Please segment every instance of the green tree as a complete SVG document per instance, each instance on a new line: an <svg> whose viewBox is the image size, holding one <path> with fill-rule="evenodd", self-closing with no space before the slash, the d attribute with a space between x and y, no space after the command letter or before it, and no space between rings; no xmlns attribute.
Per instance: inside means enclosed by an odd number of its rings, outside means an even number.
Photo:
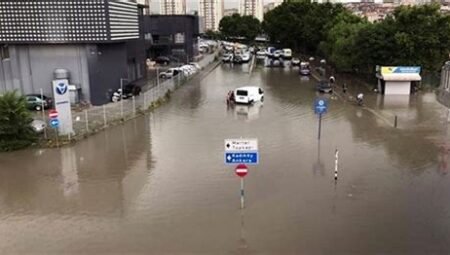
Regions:
<svg viewBox="0 0 450 255"><path fill-rule="evenodd" d="M242 16L239 14L234 14L231 16L227 16L221 19L219 26L219 30L222 34L223 37L230 38L234 38L243 37L247 41L252 41L261 31L261 24L258 19L252 16Z"/></svg>
<svg viewBox="0 0 450 255"><path fill-rule="evenodd" d="M204 36L209 39L217 40L222 39L221 33L216 31L211 30L207 30L206 32L205 30Z"/></svg>
<svg viewBox="0 0 450 255"><path fill-rule="evenodd" d="M355 70L357 61L355 51L357 51L356 41L359 31L366 29L371 25L367 20L354 15L348 11L344 11L337 15L333 22L333 23L326 36L326 40L320 43L320 49L330 62L334 64L337 70L349 72Z"/></svg>
<svg viewBox="0 0 450 255"><path fill-rule="evenodd" d="M19 95L15 92L7 92L0 96L0 151L7 151L21 149L30 145L36 141L37 136L31 126L32 119L29 111L27 108L27 103L25 97Z"/></svg>
<svg viewBox="0 0 450 255"><path fill-rule="evenodd" d="M332 23L336 16L345 11L344 7L339 4L323 3L325 4L312 3L308 0L301 0L299 1L286 1L276 8L270 11L264 16L263 29L268 35L273 43L276 43L289 48L306 53L317 53L321 42L325 41L328 31L332 27Z"/></svg>
<svg viewBox="0 0 450 255"><path fill-rule="evenodd" d="M439 70L442 64L448 57L450 50L450 16L440 13L440 7L436 4L430 4L418 6L403 6L396 8L391 18L386 21L391 23L395 28L395 32L392 36L396 46L396 64L411 65L419 65L428 70Z"/></svg>

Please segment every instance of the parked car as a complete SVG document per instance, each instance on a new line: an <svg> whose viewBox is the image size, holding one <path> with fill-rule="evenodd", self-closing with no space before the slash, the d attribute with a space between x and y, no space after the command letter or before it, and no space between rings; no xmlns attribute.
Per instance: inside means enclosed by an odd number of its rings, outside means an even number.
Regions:
<svg viewBox="0 0 450 255"><path fill-rule="evenodd" d="M161 64L166 65L170 64L170 59L168 57L164 56L159 56L155 58L155 62L158 64Z"/></svg>
<svg viewBox="0 0 450 255"><path fill-rule="evenodd" d="M194 62L190 62L189 65L194 66L197 70L201 70L202 69L200 65L198 63Z"/></svg>
<svg viewBox="0 0 450 255"><path fill-rule="evenodd" d="M44 100L41 99L41 95L31 94L30 95L26 95L27 105L28 109L33 110L39 111L43 110L42 108L47 109L51 107L52 105L52 101L49 97L43 96L43 98Z"/></svg>
<svg viewBox="0 0 450 255"><path fill-rule="evenodd" d="M274 57L274 52L277 50L273 47L268 47L266 50L266 55L269 57Z"/></svg>
<svg viewBox="0 0 450 255"><path fill-rule="evenodd" d="M44 121L35 119L31 122L31 126L36 133L40 133L44 132L44 130L47 126L47 125Z"/></svg>
<svg viewBox="0 0 450 255"><path fill-rule="evenodd" d="M248 63L250 61L251 57L251 53L249 52L243 52L245 53L241 54L241 62L244 63Z"/></svg>
<svg viewBox="0 0 450 255"><path fill-rule="evenodd" d="M274 50L273 57L276 58L280 58L282 56L283 52L282 50L276 50L275 52Z"/></svg>
<svg viewBox="0 0 450 255"><path fill-rule="evenodd" d="M223 55L222 60L222 61L226 63L234 61L233 60L233 54L229 53L227 53Z"/></svg>
<svg viewBox="0 0 450 255"><path fill-rule="evenodd" d="M328 93L332 93L332 87L330 83L326 81L322 80L323 81L320 81L317 87L317 88L319 92Z"/></svg>
<svg viewBox="0 0 450 255"><path fill-rule="evenodd" d="M192 69L196 69L189 65L183 65L178 68L185 76L189 76L193 74L194 74L194 70Z"/></svg>
<svg viewBox="0 0 450 255"><path fill-rule="evenodd" d="M292 66L300 66L301 61L299 60L301 59L296 58L292 58L291 62L292 64Z"/></svg>
<svg viewBox="0 0 450 255"><path fill-rule="evenodd" d="M179 74L180 72L180 70L176 68L171 68L166 71L159 74L159 77L164 79L165 78L171 78Z"/></svg>
<svg viewBox="0 0 450 255"><path fill-rule="evenodd" d="M122 98L125 99L130 98L130 97L139 95L141 92L141 87L136 85L132 83L128 84L123 88L123 93Z"/></svg>
<svg viewBox="0 0 450 255"><path fill-rule="evenodd" d="M261 103L264 99L264 93L262 89L258 87L250 86L245 86L247 87L242 87L235 89L234 93L234 97L235 103L251 104L255 102L261 101Z"/></svg>
<svg viewBox="0 0 450 255"><path fill-rule="evenodd" d="M42 94L42 98L43 98L45 102L47 102L49 108L53 106L53 99L50 97L43 95ZM26 97L30 96L31 97L37 97L41 99L41 95L39 94L27 94Z"/></svg>
<svg viewBox="0 0 450 255"><path fill-rule="evenodd" d="M266 52L264 51L258 51L256 54L257 59L265 59L266 57Z"/></svg>

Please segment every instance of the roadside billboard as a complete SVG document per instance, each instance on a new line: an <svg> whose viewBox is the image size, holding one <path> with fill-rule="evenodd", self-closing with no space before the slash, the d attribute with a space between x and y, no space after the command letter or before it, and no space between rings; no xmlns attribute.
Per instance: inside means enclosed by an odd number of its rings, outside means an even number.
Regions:
<svg viewBox="0 0 450 255"><path fill-rule="evenodd" d="M421 70L421 67L417 66L382 66L381 69L381 74L406 74L417 73L419 74Z"/></svg>

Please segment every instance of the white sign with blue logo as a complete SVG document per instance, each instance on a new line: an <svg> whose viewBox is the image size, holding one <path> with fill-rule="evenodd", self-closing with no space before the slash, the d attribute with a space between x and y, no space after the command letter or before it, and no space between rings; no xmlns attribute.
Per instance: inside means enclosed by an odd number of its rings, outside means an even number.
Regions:
<svg viewBox="0 0 450 255"><path fill-rule="evenodd" d="M70 99L69 92L69 81L66 79L59 79L57 80L53 80L52 85L53 83L53 92L55 108L59 114L59 121L58 126L60 134L65 135L70 134L68 133L73 133L73 127L71 109Z"/></svg>
<svg viewBox="0 0 450 255"><path fill-rule="evenodd" d="M327 112L328 105L328 101L326 99L322 98L316 98L314 103L314 107L315 113L321 115Z"/></svg>
<svg viewBox="0 0 450 255"><path fill-rule="evenodd" d="M258 143L258 139L244 139L241 138L237 139L225 139L224 144L225 148L225 152L224 157L225 164L258 164L259 162Z"/></svg>
<svg viewBox="0 0 450 255"><path fill-rule="evenodd" d="M59 120L57 119L52 119L48 122L50 122L50 126L53 128L58 128L59 126Z"/></svg>

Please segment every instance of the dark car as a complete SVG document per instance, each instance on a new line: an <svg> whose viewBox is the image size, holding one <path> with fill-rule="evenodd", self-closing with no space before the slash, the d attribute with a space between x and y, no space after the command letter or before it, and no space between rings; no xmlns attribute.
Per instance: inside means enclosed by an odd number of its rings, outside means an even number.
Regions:
<svg viewBox="0 0 450 255"><path fill-rule="evenodd" d="M124 99L139 95L141 92L141 87L136 85L132 83L131 84L127 84L123 89L123 96L122 96Z"/></svg>
<svg viewBox="0 0 450 255"><path fill-rule="evenodd" d="M168 65L170 63L170 59L168 57L162 56L158 56L157 58L156 56L155 62L158 64Z"/></svg>
<svg viewBox="0 0 450 255"><path fill-rule="evenodd" d="M41 95L37 94L29 94L25 96L27 101L27 105L28 109L32 110L41 111L43 106L45 110L49 108L52 107L53 101L50 97L44 96L43 95L41 100Z"/></svg>
<svg viewBox="0 0 450 255"><path fill-rule="evenodd" d="M321 81L320 81L317 87L317 88L319 92L328 93L332 93L333 88L332 87L330 83L323 80Z"/></svg>

